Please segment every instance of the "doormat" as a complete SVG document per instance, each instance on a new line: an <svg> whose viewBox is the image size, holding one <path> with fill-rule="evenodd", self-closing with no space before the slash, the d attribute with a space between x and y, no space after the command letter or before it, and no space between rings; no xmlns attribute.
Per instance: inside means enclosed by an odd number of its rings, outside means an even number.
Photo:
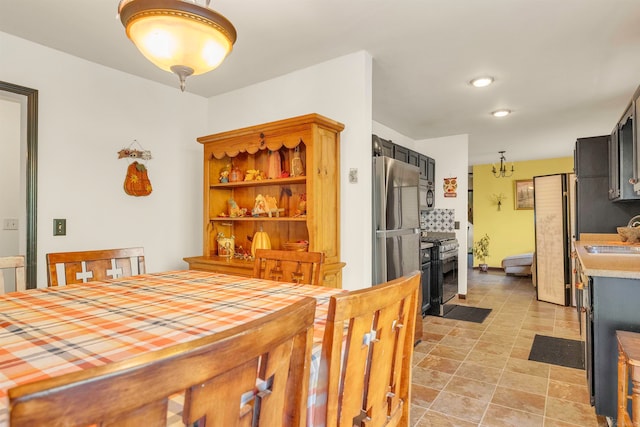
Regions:
<svg viewBox="0 0 640 427"><path fill-rule="evenodd" d="M577 369L585 370L584 355L584 343L583 341L540 335L536 334L531 349L529 356L529 360L547 363Z"/></svg>
<svg viewBox="0 0 640 427"><path fill-rule="evenodd" d="M453 305L453 307L448 313L444 315L445 318L473 322L478 323L482 323L491 311L491 309L483 308L472 307L459 305Z"/></svg>

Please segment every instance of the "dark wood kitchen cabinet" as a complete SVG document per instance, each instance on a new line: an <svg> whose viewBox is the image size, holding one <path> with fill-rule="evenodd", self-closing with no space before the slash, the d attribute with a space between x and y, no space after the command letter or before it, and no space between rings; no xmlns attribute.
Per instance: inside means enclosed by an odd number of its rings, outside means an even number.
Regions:
<svg viewBox="0 0 640 427"><path fill-rule="evenodd" d="M640 200L628 200L624 202L613 202L608 198L609 182L609 168L608 155L610 135L577 139L575 148L576 196L576 238L580 238L581 233L617 233L617 226L626 226L630 219L640 211Z"/></svg>
<svg viewBox="0 0 640 427"><path fill-rule="evenodd" d="M633 182L633 188L636 193L640 194L640 124L636 121L634 128L633 147L633 174L632 178ZM640 117L640 86L636 91L634 95L634 100L633 104L634 108L634 115L636 118Z"/></svg>
<svg viewBox="0 0 640 427"><path fill-rule="evenodd" d="M432 157L427 157L427 179L431 182L435 184L435 159L431 158Z"/></svg>
<svg viewBox="0 0 640 427"><path fill-rule="evenodd" d="M408 155L408 163L415 166L419 167L419 160L420 154L412 150L409 150Z"/></svg>
<svg viewBox="0 0 640 427"><path fill-rule="evenodd" d="M634 128L637 126L635 114L635 100L628 107L622 117L612 131L609 141L609 186L608 195L609 199L614 201L635 200L640 199L640 195L635 193L633 184L634 180L634 153L635 135Z"/></svg>
<svg viewBox="0 0 640 427"><path fill-rule="evenodd" d="M395 146L394 144L394 159L399 160L405 163L409 163L409 149L406 148L396 144Z"/></svg>
<svg viewBox="0 0 640 427"><path fill-rule="evenodd" d="M418 165L420 172L420 176L424 178L427 178L428 172L428 157L423 155L419 155L418 164Z"/></svg>
<svg viewBox="0 0 640 427"><path fill-rule="evenodd" d="M433 183L435 180L435 159L424 155L420 154L418 160L418 166L420 170L420 174L421 178L425 178L429 181Z"/></svg>
<svg viewBox="0 0 640 427"><path fill-rule="evenodd" d="M372 150L374 156L382 156L391 157L402 162L411 164L419 168L421 178L425 178L433 184L435 181L435 159L394 143L390 140L386 140L374 134L372 137Z"/></svg>
<svg viewBox="0 0 640 427"><path fill-rule="evenodd" d="M637 307L637 303L640 299L640 280L627 278L594 276L588 278L588 284L585 289L589 296L587 307L587 318L585 347L587 367L587 374L592 395L592 401L595 405L597 414L615 419L617 412L617 357L616 330L623 330L635 332L640 332L640 312Z"/></svg>

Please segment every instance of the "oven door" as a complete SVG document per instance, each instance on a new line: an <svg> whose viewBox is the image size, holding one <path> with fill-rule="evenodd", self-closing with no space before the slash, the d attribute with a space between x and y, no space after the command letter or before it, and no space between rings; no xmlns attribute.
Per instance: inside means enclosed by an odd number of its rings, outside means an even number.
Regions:
<svg viewBox="0 0 640 427"><path fill-rule="evenodd" d="M455 254L443 254L442 265L442 302L443 304L450 300L457 295L458 289L458 257L457 250Z"/></svg>
<svg viewBox="0 0 640 427"><path fill-rule="evenodd" d="M425 178L420 178L419 185L419 194L420 192L419 201L419 209L422 211L426 211L433 210L435 205L434 203L435 197L434 187L434 183L430 181Z"/></svg>

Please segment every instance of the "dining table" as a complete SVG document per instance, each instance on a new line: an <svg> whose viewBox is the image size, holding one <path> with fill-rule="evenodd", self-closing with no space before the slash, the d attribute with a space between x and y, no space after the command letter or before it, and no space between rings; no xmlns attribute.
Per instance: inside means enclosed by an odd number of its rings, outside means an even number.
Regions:
<svg viewBox="0 0 640 427"><path fill-rule="evenodd" d="M157 350L219 332L274 312L306 297L316 298L316 307L307 412L307 427L323 426L326 400L326 380L320 363L323 337L330 297L344 291L340 289L280 282L193 270L177 270L67 286L42 288L0 295L0 427L9 426L9 411L8 390L14 386L126 359L143 353ZM173 396L169 404L168 425L181 425L181 396Z"/></svg>

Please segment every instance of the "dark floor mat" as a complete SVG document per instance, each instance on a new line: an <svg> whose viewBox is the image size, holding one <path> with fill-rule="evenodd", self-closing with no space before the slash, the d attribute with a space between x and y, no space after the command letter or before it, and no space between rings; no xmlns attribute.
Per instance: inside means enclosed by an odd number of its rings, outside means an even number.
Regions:
<svg viewBox="0 0 640 427"><path fill-rule="evenodd" d="M536 334L534 340L529 356L529 360L547 363L577 369L584 369L584 342L582 341L539 335Z"/></svg>
<svg viewBox="0 0 640 427"><path fill-rule="evenodd" d="M491 309L483 308L472 307L459 305L453 305L453 308L448 311L444 316L445 318L450 319L460 320L478 323L482 323L491 311Z"/></svg>

